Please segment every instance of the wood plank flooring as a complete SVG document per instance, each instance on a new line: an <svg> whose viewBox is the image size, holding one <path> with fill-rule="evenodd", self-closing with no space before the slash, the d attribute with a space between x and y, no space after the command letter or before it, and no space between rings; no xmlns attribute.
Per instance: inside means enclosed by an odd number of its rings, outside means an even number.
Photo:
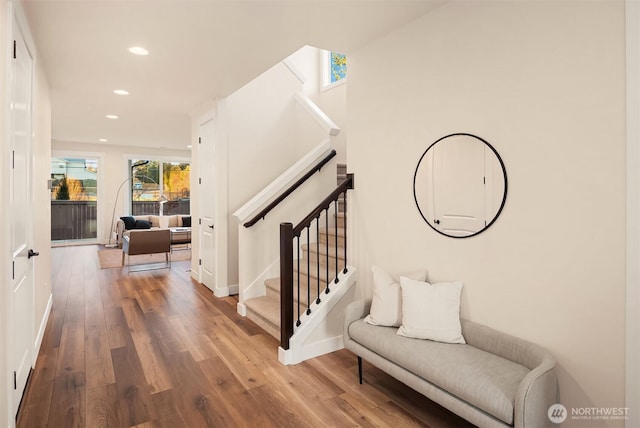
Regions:
<svg viewBox="0 0 640 428"><path fill-rule="evenodd" d="M172 427L465 427L471 425L365 362L365 385L358 385L356 356L347 351L340 351L293 366L282 366L277 359L277 341L249 320L236 314L237 298L215 298L210 291L190 278L188 262L174 262L172 268L127 274L125 269L99 269L97 255L98 246L56 247L52 251L53 306L35 368L31 375L17 419L17 427Z"/></svg>

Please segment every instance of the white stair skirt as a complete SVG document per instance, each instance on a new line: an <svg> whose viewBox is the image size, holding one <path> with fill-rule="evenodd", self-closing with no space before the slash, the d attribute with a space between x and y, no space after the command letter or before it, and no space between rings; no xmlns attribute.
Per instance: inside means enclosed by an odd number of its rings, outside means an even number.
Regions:
<svg viewBox="0 0 640 428"><path fill-rule="evenodd" d="M323 295L321 305L313 303L311 307L311 314L301 317L302 324L296 328L290 340L290 347L287 351L279 347L278 352L279 361L285 365L297 364L301 362L321 355L343 349L343 330L344 312L347 305L354 300L355 293L356 271L354 267L348 266L348 273L339 275L339 283L332 285L330 294Z"/></svg>

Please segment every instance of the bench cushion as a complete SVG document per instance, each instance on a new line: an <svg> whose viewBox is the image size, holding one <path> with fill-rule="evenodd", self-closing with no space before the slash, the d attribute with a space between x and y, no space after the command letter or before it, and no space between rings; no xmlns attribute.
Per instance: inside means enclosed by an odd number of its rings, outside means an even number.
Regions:
<svg viewBox="0 0 640 428"><path fill-rule="evenodd" d="M352 339L376 353L435 385L510 425L513 425L514 403L518 386L529 370L524 366L465 344L451 344L404 337L397 335L397 328L370 325L358 319L349 326L349 334Z"/></svg>

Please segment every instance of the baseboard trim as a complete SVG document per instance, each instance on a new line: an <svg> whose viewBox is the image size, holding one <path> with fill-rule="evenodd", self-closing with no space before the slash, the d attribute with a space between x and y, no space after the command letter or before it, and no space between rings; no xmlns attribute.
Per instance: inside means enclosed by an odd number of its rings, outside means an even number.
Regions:
<svg viewBox="0 0 640 428"><path fill-rule="evenodd" d="M34 345L34 353L33 358L32 367L35 367L36 362L43 339L46 328L51 311L52 307L52 300L53 296L51 292L49 297L45 311L42 318L36 339Z"/></svg>
<svg viewBox="0 0 640 428"><path fill-rule="evenodd" d="M219 297L217 298L226 297L232 295L238 294L239 286L239 285L235 284L237 285L232 285L225 287L216 287L214 291L214 296Z"/></svg>
<svg viewBox="0 0 640 428"><path fill-rule="evenodd" d="M243 303L238 303L237 306L237 313L242 316L245 317L247 316L247 309L245 304Z"/></svg>
<svg viewBox="0 0 640 428"><path fill-rule="evenodd" d="M281 347L278 347L278 358L280 363L284 365L294 365L304 361L310 359L339 350L344 348L343 335L332 337L317 342L299 347L285 350Z"/></svg>

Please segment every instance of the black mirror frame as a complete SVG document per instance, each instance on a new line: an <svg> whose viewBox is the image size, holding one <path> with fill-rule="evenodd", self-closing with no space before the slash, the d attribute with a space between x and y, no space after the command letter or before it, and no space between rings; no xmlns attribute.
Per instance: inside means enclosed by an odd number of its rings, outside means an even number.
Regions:
<svg viewBox="0 0 640 428"><path fill-rule="evenodd" d="M501 157L497 151L492 145L482 138L470 133L453 133L440 138L430 145L423 153L419 160L414 173L413 184L414 201L421 216L428 225L439 234L452 238L461 239L473 237L485 231L492 226L500 215L505 205L508 191L508 183L506 169L505 165ZM449 235L439 230L433 226L426 217L420 208L416 192L416 181L418 170L423 159L432 147L447 138L456 136L466 136L474 138L480 141L490 148L498 160L502 169L504 184L504 194L499 208L492 220L482 229L472 234L464 236L459 236Z"/></svg>

